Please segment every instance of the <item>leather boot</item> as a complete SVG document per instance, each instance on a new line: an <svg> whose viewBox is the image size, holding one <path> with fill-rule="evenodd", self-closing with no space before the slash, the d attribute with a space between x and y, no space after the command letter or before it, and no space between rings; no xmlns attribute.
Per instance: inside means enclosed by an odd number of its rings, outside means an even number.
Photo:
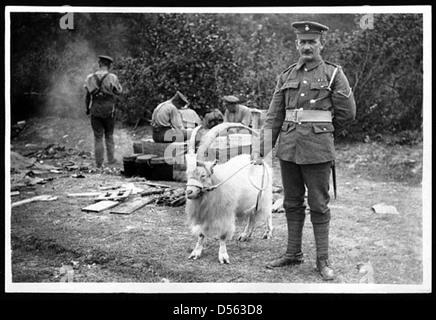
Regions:
<svg viewBox="0 0 436 320"><path fill-rule="evenodd" d="M303 255L301 251L302 235L304 223L304 219L300 220L293 220L288 218L287 221L288 236L286 253L282 256L272 261L266 263L266 267L269 268L281 267L289 265L295 265L300 264L304 262Z"/></svg>
<svg viewBox="0 0 436 320"><path fill-rule="evenodd" d="M282 256L276 259L266 263L266 267L270 269L278 267L282 267L290 265L297 265L303 263L304 261L303 253L301 252L294 254L290 254L286 253Z"/></svg>
<svg viewBox="0 0 436 320"><path fill-rule="evenodd" d="M334 271L330 264L329 260L322 257L317 257L316 264L316 271L319 272L323 280L327 281L330 280L334 280L336 276Z"/></svg>

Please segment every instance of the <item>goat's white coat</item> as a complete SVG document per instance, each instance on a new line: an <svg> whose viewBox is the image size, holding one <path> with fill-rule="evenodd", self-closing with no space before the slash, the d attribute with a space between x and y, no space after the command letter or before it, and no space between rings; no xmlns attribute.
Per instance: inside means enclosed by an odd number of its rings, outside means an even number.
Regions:
<svg viewBox="0 0 436 320"><path fill-rule="evenodd" d="M238 239L244 241L250 237L256 221L261 218L267 218L266 230L263 237L269 239L272 235L272 175L271 168L264 163L266 173L263 166L250 165L250 155L243 154L235 157L225 163L213 166L213 173L209 172L208 166L201 166L187 171L188 179L194 178L203 183L204 187L215 185L225 180L244 166L244 168L215 190L198 194L201 190L195 186L187 186L186 193L197 198L187 198L186 205L186 210L188 221L193 233L199 237L196 247L190 257L196 259L200 256L203 246L204 236L218 236L220 240L219 261L229 263L224 241L232 239L235 229L235 221L237 217L248 217L248 222L244 231ZM252 184L260 188L265 187L260 196L257 211L255 207L259 192Z"/></svg>

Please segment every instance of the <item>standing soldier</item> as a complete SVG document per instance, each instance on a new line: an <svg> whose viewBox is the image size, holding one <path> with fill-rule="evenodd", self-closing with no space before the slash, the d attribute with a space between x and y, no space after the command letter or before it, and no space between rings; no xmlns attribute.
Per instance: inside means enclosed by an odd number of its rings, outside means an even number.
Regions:
<svg viewBox="0 0 436 320"><path fill-rule="evenodd" d="M99 55L99 70L94 73L87 76L85 87L86 91L86 114L91 116L91 124L94 134L95 163L97 168L102 168L104 157L104 147L103 138L104 136L106 146L107 160L110 165L116 163L114 152L114 141L113 136L115 124L115 97L123 91L116 75L109 72L113 60L110 56Z"/></svg>
<svg viewBox="0 0 436 320"><path fill-rule="evenodd" d="M275 260L268 262L266 266L272 268L303 263L302 242L302 234L305 218L305 204L304 199L306 187L308 192L308 204L310 208L310 217L313 228L316 248L316 267L323 280L331 280L335 278L335 273L329 261L329 224L330 220L329 195L330 169L335 158L334 140L333 131L339 132L347 122L355 118L356 108L353 94L347 79L340 66L323 60L320 54L325 44L324 37L328 27L318 23L305 21L292 23L297 35L296 46L300 56L297 63L290 66L279 75L277 83L260 137L260 148L253 148L252 158L256 164L262 163L262 157L269 153L278 138L277 155L280 161L282 180L284 191L284 207L287 220L288 236L287 249L284 255Z"/></svg>

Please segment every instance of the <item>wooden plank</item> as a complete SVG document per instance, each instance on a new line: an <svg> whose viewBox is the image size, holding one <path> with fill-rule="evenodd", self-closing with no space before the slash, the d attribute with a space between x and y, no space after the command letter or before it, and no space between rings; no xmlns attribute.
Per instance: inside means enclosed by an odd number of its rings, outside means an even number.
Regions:
<svg viewBox="0 0 436 320"><path fill-rule="evenodd" d="M111 214L126 214L124 215L130 214L148 204L154 201L154 197L138 197L131 200L133 201L126 202L115 208L110 211Z"/></svg>
<svg viewBox="0 0 436 320"><path fill-rule="evenodd" d="M133 189L121 189L113 191L105 192L96 198L95 201L106 200L121 200L125 199L131 194L132 190Z"/></svg>
<svg viewBox="0 0 436 320"><path fill-rule="evenodd" d="M155 183L149 182L145 182L145 184L146 184L153 187L166 188L171 188L171 186L162 184Z"/></svg>
<svg viewBox="0 0 436 320"><path fill-rule="evenodd" d="M101 195L103 193L101 192L88 192L84 193L71 193L66 196L68 197L96 197Z"/></svg>
<svg viewBox="0 0 436 320"><path fill-rule="evenodd" d="M119 202L110 200L104 200L99 202L98 202L83 208L80 210L87 212L100 212L107 209L111 208L119 204Z"/></svg>
<svg viewBox="0 0 436 320"><path fill-rule="evenodd" d="M49 195L41 195L15 202L12 203L11 206L12 207L18 206L27 203L29 203L37 201L52 201L57 200L58 197Z"/></svg>

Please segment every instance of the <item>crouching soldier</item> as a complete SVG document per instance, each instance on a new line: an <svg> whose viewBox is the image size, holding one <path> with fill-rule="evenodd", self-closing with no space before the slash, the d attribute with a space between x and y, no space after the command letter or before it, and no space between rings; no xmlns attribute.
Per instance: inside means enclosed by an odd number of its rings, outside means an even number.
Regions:
<svg viewBox="0 0 436 320"><path fill-rule="evenodd" d="M181 92L177 91L175 95L170 99L159 104L153 111L151 123L153 130L153 140L156 142L171 142L176 141L181 142L187 139L187 131L183 124L180 109L188 105L190 103L187 99Z"/></svg>

